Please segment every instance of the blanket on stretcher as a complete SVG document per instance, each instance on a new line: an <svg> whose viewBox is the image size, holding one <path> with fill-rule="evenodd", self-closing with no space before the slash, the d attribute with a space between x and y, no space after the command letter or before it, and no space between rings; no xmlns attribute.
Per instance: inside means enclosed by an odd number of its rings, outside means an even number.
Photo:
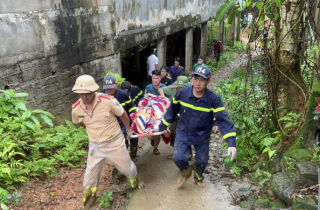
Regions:
<svg viewBox="0 0 320 210"><path fill-rule="evenodd" d="M133 122L130 129L136 133L142 133L144 134L155 133L159 131L159 125L166 112L170 105L170 101L167 97L156 96L152 94L146 94L143 99L139 103L135 113L130 114L130 118L132 122ZM163 138L166 144L170 141L170 133L168 137L168 135L162 135Z"/></svg>

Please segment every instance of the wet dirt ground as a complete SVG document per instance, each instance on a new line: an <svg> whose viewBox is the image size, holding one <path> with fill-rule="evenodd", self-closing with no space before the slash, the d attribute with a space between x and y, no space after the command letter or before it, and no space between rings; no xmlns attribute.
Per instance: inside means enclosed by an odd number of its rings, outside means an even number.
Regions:
<svg viewBox="0 0 320 210"><path fill-rule="evenodd" d="M167 145L162 141L159 146L160 155L156 156L151 153L153 148L148 141L146 141L140 152L138 161L136 162L139 176L145 182L145 187L146 188L134 191L126 206L126 210L139 210L143 209L154 210L169 210L173 209L177 210L188 209L217 209L232 210L239 209L239 207L232 205L232 197L227 190L227 186L224 179L214 182L210 181L207 176L203 181L208 185L204 188L198 187L194 182L192 176L183 187L179 189L176 184L177 179L180 177L180 173L172 159L167 159L167 156L171 154L173 150L171 146ZM212 160L209 165L213 164Z"/></svg>

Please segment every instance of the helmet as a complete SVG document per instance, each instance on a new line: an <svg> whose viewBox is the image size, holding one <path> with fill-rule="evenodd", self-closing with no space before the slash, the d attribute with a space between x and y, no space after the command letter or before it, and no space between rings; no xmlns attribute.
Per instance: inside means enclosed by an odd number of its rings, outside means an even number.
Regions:
<svg viewBox="0 0 320 210"><path fill-rule="evenodd" d="M88 93L93 92L99 89L99 85L97 84L96 83L93 77L89 75L83 75L78 77L73 88L72 89L73 92L78 93Z"/></svg>

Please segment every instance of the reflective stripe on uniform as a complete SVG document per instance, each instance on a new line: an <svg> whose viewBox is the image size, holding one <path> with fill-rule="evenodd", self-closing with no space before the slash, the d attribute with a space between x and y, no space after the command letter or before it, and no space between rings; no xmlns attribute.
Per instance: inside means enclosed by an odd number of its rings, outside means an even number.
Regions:
<svg viewBox="0 0 320 210"><path fill-rule="evenodd" d="M236 133L234 132L226 134L223 136L223 139L225 139L229 137L236 136Z"/></svg>
<svg viewBox="0 0 320 210"><path fill-rule="evenodd" d="M136 94L138 95L133 99L134 102L137 98L138 99L139 96L143 93L141 89L140 93Z"/></svg>
<svg viewBox="0 0 320 210"><path fill-rule="evenodd" d="M121 103L121 106L125 106L127 104L131 103L131 99L128 99L130 100L123 102L125 103Z"/></svg>
<svg viewBox="0 0 320 210"><path fill-rule="evenodd" d="M137 107L131 107L133 108L129 109L129 113L137 109Z"/></svg>
<svg viewBox="0 0 320 210"><path fill-rule="evenodd" d="M170 126L171 124L172 123L168 123L163 117L162 121L166 126Z"/></svg>
<svg viewBox="0 0 320 210"><path fill-rule="evenodd" d="M176 104L180 103L183 106L190 108L194 110L206 112L210 112L213 111L214 113L218 113L217 112L225 110L225 107L221 107L214 109L215 108L208 109L210 108L197 107L187 103L180 101L181 100L176 101L174 97L173 99L173 103Z"/></svg>

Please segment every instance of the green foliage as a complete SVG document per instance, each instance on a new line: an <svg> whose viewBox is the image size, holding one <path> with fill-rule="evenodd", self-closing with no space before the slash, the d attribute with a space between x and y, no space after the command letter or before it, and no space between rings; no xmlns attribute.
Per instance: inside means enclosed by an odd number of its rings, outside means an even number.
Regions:
<svg viewBox="0 0 320 210"><path fill-rule="evenodd" d="M265 182L269 181L272 175L272 174L266 171L261 170L258 168L255 173L256 173L257 177L257 178L259 185L263 186Z"/></svg>
<svg viewBox="0 0 320 210"><path fill-rule="evenodd" d="M215 21L217 22L221 20L228 11L237 1L238 0L228 0L226 1L221 5L216 14Z"/></svg>
<svg viewBox="0 0 320 210"><path fill-rule="evenodd" d="M265 81L262 76L255 74L251 81L246 80L246 72L242 69L236 69L232 77L219 81L217 85L214 87L214 91L220 96L226 107L228 107L228 112L236 128L237 140L237 158L232 162L225 159L226 163L247 170L251 170L253 164L258 160L259 156L262 152L267 152L272 151L270 154L275 152L270 149L274 142L272 131L270 128L273 124L269 117L271 111L269 106L267 104L267 98L268 94L264 84ZM223 146L227 147L227 143Z"/></svg>
<svg viewBox="0 0 320 210"><path fill-rule="evenodd" d="M292 158L285 156L283 156L283 159L285 166L288 168L286 169L290 169L295 170L295 167L294 162L296 162L296 160Z"/></svg>
<svg viewBox="0 0 320 210"><path fill-rule="evenodd" d="M105 208L109 208L114 198L112 196L113 192L111 191L108 193L105 192L100 198L99 201L99 206L101 206Z"/></svg>
<svg viewBox="0 0 320 210"><path fill-rule="evenodd" d="M7 196L9 192L6 190L0 187L0 203L3 204L7 204L8 202L7 198L5 197Z"/></svg>
<svg viewBox="0 0 320 210"><path fill-rule="evenodd" d="M225 158L225 163L234 166L241 168L239 171L246 169L251 171L252 167L263 153L267 154L270 160L273 155L275 155L277 150L273 149L274 145L281 143L285 136L291 131L296 129L300 115L295 113L288 107L280 107L283 111L284 115L279 120L283 128L283 132L274 131L273 122L271 119L273 112L268 102L268 92L266 88L264 77L258 73L259 69L247 72L242 69L236 69L232 77L221 80L214 86L214 90L221 98L228 110L228 112L235 126L237 138L237 157L232 163L229 159L229 157ZM245 78L249 73L251 76L250 80ZM223 145L227 148L227 143Z"/></svg>
<svg viewBox="0 0 320 210"><path fill-rule="evenodd" d="M35 110L27 109L24 101L17 99L19 97L25 97L29 94L23 93L15 93L11 90L6 91L0 90L0 92L4 93L4 97L0 96L0 132L1 136L0 153L0 186L8 188L13 188L14 183L24 182L28 181L28 177L38 177L41 173L50 174L55 171L55 167L59 165L74 167L74 164L84 165L83 156L86 152L80 149L88 144L87 134L83 128L76 128L70 121L65 121L68 127L61 125L54 128L50 118L54 116L50 113L39 109Z"/></svg>
<svg viewBox="0 0 320 210"><path fill-rule="evenodd" d="M235 17L235 16L238 12L238 7L234 7L230 13L228 17L228 24L232 24L232 22Z"/></svg>
<svg viewBox="0 0 320 210"><path fill-rule="evenodd" d="M121 77L118 73L107 72L105 76L109 75L113 75L116 79L117 81L118 87L121 87L121 85L126 79Z"/></svg>

